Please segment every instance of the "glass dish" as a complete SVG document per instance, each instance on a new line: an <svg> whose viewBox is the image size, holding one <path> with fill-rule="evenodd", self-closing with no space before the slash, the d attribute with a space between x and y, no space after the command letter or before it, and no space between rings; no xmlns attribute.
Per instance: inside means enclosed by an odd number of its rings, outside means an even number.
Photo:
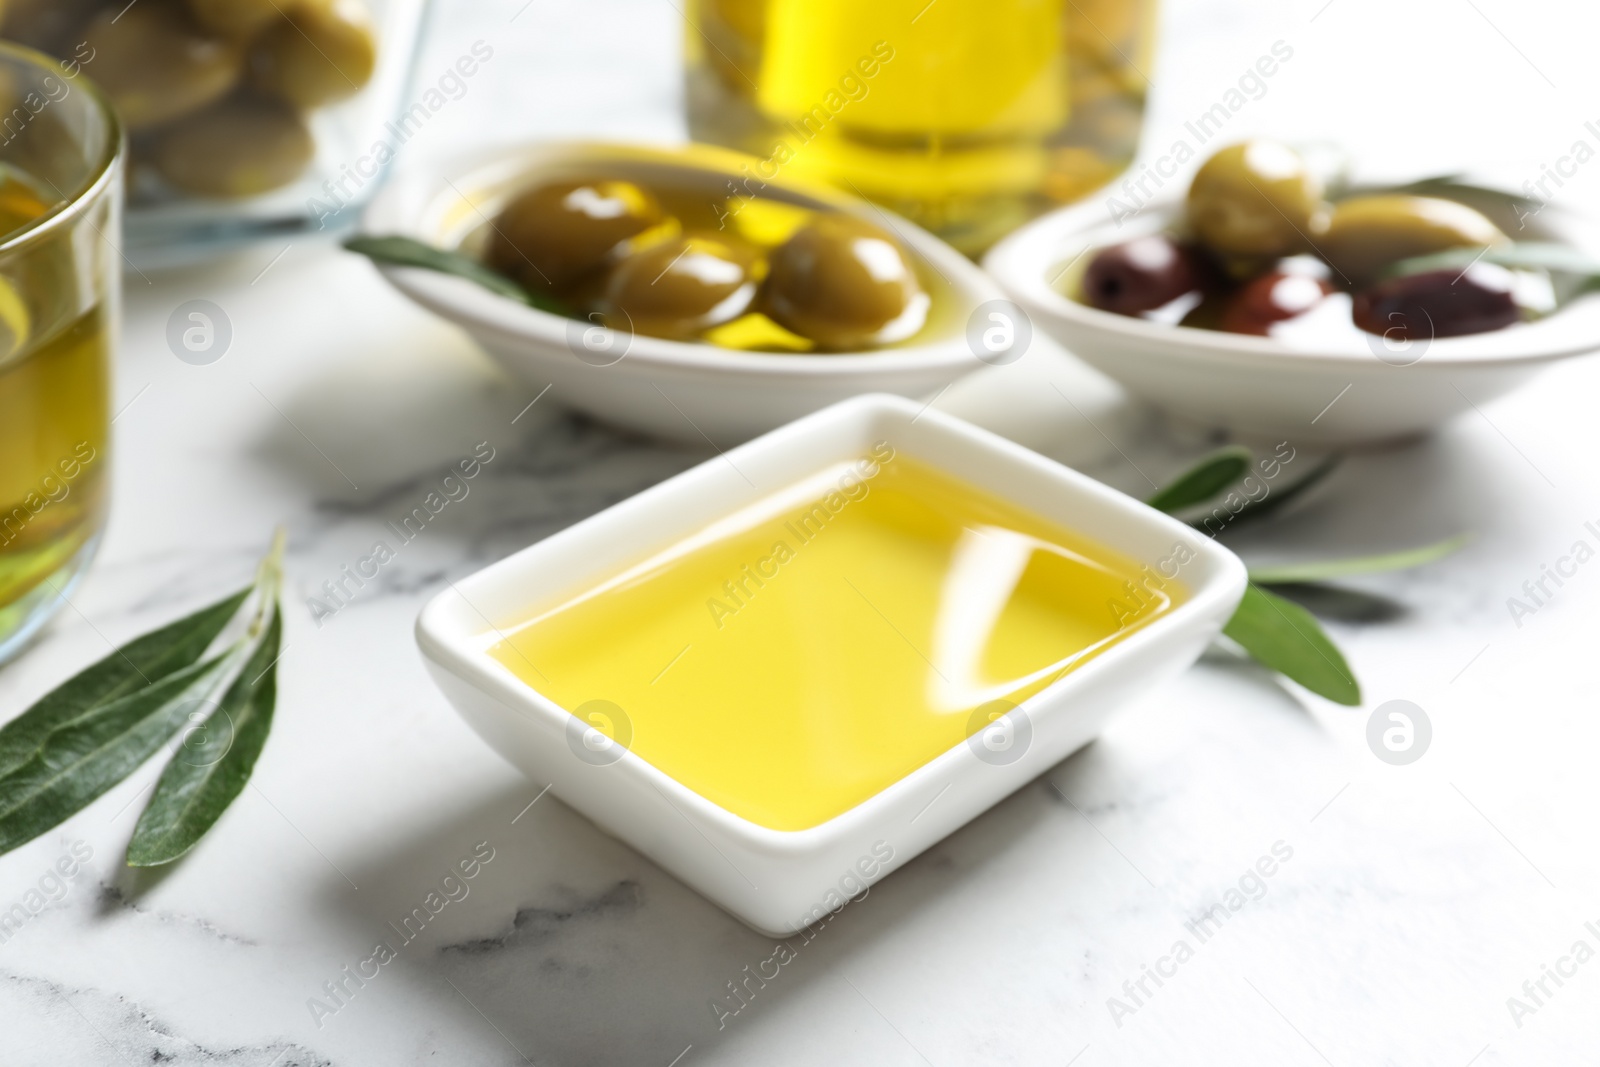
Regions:
<svg viewBox="0 0 1600 1067"><path fill-rule="evenodd" d="M13 656L65 601L95 552L106 517L109 486L111 359L116 336L122 267L118 251L124 142L119 122L104 96L40 53L0 43L0 111L6 128L0 139L0 663Z"/></svg>
<svg viewBox="0 0 1600 1067"><path fill-rule="evenodd" d="M399 150L439 110L431 96L408 99L412 68L430 0L139 0L14 0L6 8L0 34L61 58L71 80L83 75L106 88L129 128L128 207L124 250L135 265L156 266L192 261L252 239L350 226ZM312 15L357 27L353 57L304 32ZM215 163L237 148L241 160L223 176ZM303 90L319 74L327 79L320 94ZM239 18L250 25L224 32L214 27ZM243 152L274 148L245 162ZM210 9L210 29L195 14Z"/></svg>

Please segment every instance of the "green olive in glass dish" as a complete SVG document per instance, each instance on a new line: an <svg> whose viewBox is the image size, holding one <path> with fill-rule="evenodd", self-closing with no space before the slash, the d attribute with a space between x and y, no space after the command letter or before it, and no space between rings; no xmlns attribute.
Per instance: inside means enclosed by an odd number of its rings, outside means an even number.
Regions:
<svg viewBox="0 0 1600 1067"><path fill-rule="evenodd" d="M757 290L757 260L747 249L715 238L693 235L655 242L624 257L609 274L599 306L604 323L613 328L666 339L689 340L704 331L740 317L752 308Z"/></svg>
<svg viewBox="0 0 1600 1067"><path fill-rule="evenodd" d="M832 213L817 215L771 253L769 272L763 284L761 308L773 321L829 351L852 351L894 343L911 337L925 324L931 302L905 252L894 238L875 225L850 215Z"/></svg>
<svg viewBox="0 0 1600 1067"><path fill-rule="evenodd" d="M226 100L197 114L180 119L157 135L152 154L155 167L171 185L188 193L210 197L244 197L258 195L291 182L311 160L316 146L301 114L286 103L268 98L243 97Z"/></svg>
<svg viewBox="0 0 1600 1067"><path fill-rule="evenodd" d="M1335 204L1327 232L1318 240L1318 251L1348 284L1360 284L1374 279L1387 267L1399 261L1458 248L1476 248L1507 244L1508 238L1482 213L1460 202L1440 198L1398 194L1356 196Z"/></svg>
<svg viewBox="0 0 1600 1067"><path fill-rule="evenodd" d="M1271 259L1307 249L1326 225L1327 206L1323 197L1323 183L1295 150L1273 140L1253 140L1225 147L1210 158L1195 175L1188 194L1186 209L1189 227L1204 245L1225 258Z"/></svg>
<svg viewBox="0 0 1600 1067"><path fill-rule="evenodd" d="M541 185L517 195L496 217L486 253L486 263L533 291L563 293L604 270L616 257L620 245L662 224L665 216L657 196L632 181L605 180L569 181Z"/></svg>
<svg viewBox="0 0 1600 1067"><path fill-rule="evenodd" d="M104 88L130 132L142 132L209 105L229 92L240 81L244 56L238 44L206 32L180 8L145 1L120 11L113 7L101 11L88 25L84 41L92 52L91 70L94 80Z"/></svg>
<svg viewBox="0 0 1600 1067"><path fill-rule="evenodd" d="M287 12L287 17L268 28L254 44L250 53L251 83L255 88L304 109L319 108L355 95L370 80L376 65L377 51L376 36L371 17L361 0L301 0Z"/></svg>

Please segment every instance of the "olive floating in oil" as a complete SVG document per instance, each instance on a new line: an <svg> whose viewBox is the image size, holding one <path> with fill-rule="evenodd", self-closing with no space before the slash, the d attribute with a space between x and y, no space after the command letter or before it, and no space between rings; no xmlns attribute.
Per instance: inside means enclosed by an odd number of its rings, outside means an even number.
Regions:
<svg viewBox="0 0 1600 1067"><path fill-rule="evenodd" d="M873 347L905 339L916 333L924 324L930 303L908 258L895 239L875 225L846 214L821 214L806 224L771 254L770 271L762 289L762 308L773 321L831 351L845 351Z"/></svg>
<svg viewBox="0 0 1600 1067"><path fill-rule="evenodd" d="M871 350L905 341L924 329L935 303L912 256L888 231L837 207L781 196L729 196L727 176L703 166L643 171L624 163L588 174L569 170L520 190L469 243L484 264L534 293L549 294L571 314L637 334L753 352L811 353Z"/></svg>
<svg viewBox="0 0 1600 1067"><path fill-rule="evenodd" d="M525 287L537 291L561 292L606 267L618 245L660 224L664 218L661 206L653 194L633 182L617 180L563 182L541 185L518 195L496 218L486 257L488 265L519 280Z"/></svg>
<svg viewBox="0 0 1600 1067"><path fill-rule="evenodd" d="M624 258L611 272L604 289L600 311L606 326L667 339L688 339L705 330L736 319L750 310L757 288L752 272L752 258L747 252L731 244L709 237L691 236L655 243Z"/></svg>

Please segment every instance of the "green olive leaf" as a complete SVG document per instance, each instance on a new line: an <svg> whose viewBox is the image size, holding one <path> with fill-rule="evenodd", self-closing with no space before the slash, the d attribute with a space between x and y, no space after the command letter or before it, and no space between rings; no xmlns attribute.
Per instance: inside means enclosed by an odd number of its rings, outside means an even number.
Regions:
<svg viewBox="0 0 1600 1067"><path fill-rule="evenodd" d="M1433 543L1395 552L1344 559L1288 564L1270 567L1249 568L1250 580L1262 585L1316 582L1346 576L1394 571L1418 567L1454 553L1470 540L1469 535L1462 534Z"/></svg>
<svg viewBox="0 0 1600 1067"><path fill-rule="evenodd" d="M1575 247L1554 242L1516 242L1505 245L1485 248L1461 248L1405 259L1392 264L1383 271L1379 278L1390 278L1437 270L1464 269L1476 262L1484 262L1512 269L1542 270L1579 275L1590 280L1600 280L1600 261Z"/></svg>
<svg viewBox="0 0 1600 1067"><path fill-rule="evenodd" d="M249 587L119 648L54 689L0 731L0 776L8 774L34 755L48 734L101 705L114 701L196 662L237 612L251 591Z"/></svg>
<svg viewBox="0 0 1600 1067"><path fill-rule="evenodd" d="M531 292L512 279L490 268L478 260L459 252L438 248L412 238L397 236L354 236L342 243L345 249L365 256L374 262L421 268L465 278L501 296L509 298L539 310L572 318L572 309L544 295Z"/></svg>
<svg viewBox="0 0 1600 1067"><path fill-rule="evenodd" d="M1296 482L1278 489L1269 489L1267 495L1246 502L1239 510L1219 519L1214 514L1193 519L1189 524L1195 528L1214 535L1240 524L1265 518L1285 507L1331 474L1343 462L1344 454L1334 453L1326 457L1310 471ZM1210 523L1219 523L1214 531Z"/></svg>
<svg viewBox="0 0 1600 1067"><path fill-rule="evenodd" d="M1470 181L1460 172L1425 177L1401 185L1365 187L1350 192L1400 192L1418 195L1442 196L1446 198L1487 199L1523 208L1536 206L1540 202L1526 195Z"/></svg>
<svg viewBox="0 0 1600 1067"><path fill-rule="evenodd" d="M1294 681L1312 692L1340 704L1351 706L1359 705L1361 700L1359 684L1339 650L1323 631L1312 615L1299 605L1269 592L1251 582L1238 608L1222 632L1236 642L1256 661Z"/></svg>
<svg viewBox="0 0 1600 1067"><path fill-rule="evenodd" d="M150 801L136 825L127 853L127 865L139 867L170 863L184 854L208 831L245 786L270 732L276 697L275 665L280 653L281 613L274 603L267 631L214 711L199 726L207 742L193 751L182 747L163 771Z"/></svg>
<svg viewBox="0 0 1600 1067"><path fill-rule="evenodd" d="M54 690L0 731L0 855L16 848L64 821L133 773L200 709L211 705L244 659L248 675L240 671L222 699L231 719L243 724L220 770L202 775L200 785L186 790L183 770L163 774L156 790L160 805L141 843L155 855L166 849L174 859L208 828L238 792L260 752L271 720L280 629L277 595L281 585L284 533L279 529L251 587L125 645ZM217 655L199 662L253 592L258 595L246 633Z"/></svg>
<svg viewBox="0 0 1600 1067"><path fill-rule="evenodd" d="M1391 622L1404 616L1407 612L1405 605L1388 597L1367 591L1320 583L1305 582L1301 583L1279 583L1261 586L1266 590L1299 604L1317 617L1346 623L1365 624Z"/></svg>
<svg viewBox="0 0 1600 1067"><path fill-rule="evenodd" d="M1146 500L1147 505L1169 514L1211 500L1225 489L1241 480L1250 468L1251 452L1240 446L1227 446L1208 455Z"/></svg>
<svg viewBox="0 0 1600 1067"><path fill-rule="evenodd" d="M195 702L212 692L231 657L222 655L180 669L129 695L98 706L49 732L28 759L0 780L0 854L6 853L60 824L126 778L143 763L183 724Z"/></svg>
<svg viewBox="0 0 1600 1067"><path fill-rule="evenodd" d="M1239 446L1227 446L1203 458L1192 467L1147 499L1146 503L1169 514L1207 503L1245 477L1250 471L1250 452ZM1266 495L1246 501L1240 509L1222 516L1214 514L1192 518L1189 525L1215 535L1241 522L1264 518L1287 505L1331 474L1343 460L1343 455L1336 453L1326 457L1301 479L1280 489L1270 489Z"/></svg>

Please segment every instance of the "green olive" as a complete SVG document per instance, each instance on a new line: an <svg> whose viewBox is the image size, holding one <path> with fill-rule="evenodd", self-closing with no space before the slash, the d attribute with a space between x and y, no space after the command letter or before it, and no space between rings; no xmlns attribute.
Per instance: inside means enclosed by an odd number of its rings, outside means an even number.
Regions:
<svg viewBox="0 0 1600 1067"><path fill-rule="evenodd" d="M297 0L186 0L188 9L197 21L208 30L236 39L253 37L282 15L298 6Z"/></svg>
<svg viewBox="0 0 1600 1067"><path fill-rule="evenodd" d="M536 187L517 196L496 218L486 258L491 267L514 277L533 290L563 292L606 267L620 244L662 223L663 209L654 195L631 181L615 180L559 182Z"/></svg>
<svg viewBox="0 0 1600 1067"><path fill-rule="evenodd" d="M201 29L182 10L153 3L140 3L119 11L116 7L103 10L89 25L84 38L94 57L84 62L95 81L104 87L129 130L142 131L203 108L226 94L238 82L243 65L240 47Z"/></svg>
<svg viewBox="0 0 1600 1067"><path fill-rule="evenodd" d="M612 271L604 290L601 312L606 325L649 336L686 340L707 329L738 318L751 308L757 289L751 256L745 250L713 238L689 236L654 243L625 257Z"/></svg>
<svg viewBox="0 0 1600 1067"><path fill-rule="evenodd" d="M1275 141L1253 140L1226 147L1211 157L1196 174L1188 191L1187 214L1190 227L1203 243L1224 256L1251 257L1278 257L1308 247L1326 223L1322 183L1295 151Z"/></svg>
<svg viewBox="0 0 1600 1067"><path fill-rule="evenodd" d="M361 0L306 0L261 35L251 52L252 85L308 111L353 96L370 80L376 64L376 38L371 18Z"/></svg>
<svg viewBox="0 0 1600 1067"><path fill-rule="evenodd" d="M257 195L288 184L302 173L314 154L314 141L301 115L282 101L242 97L228 100L180 121L160 133L152 154L155 167L168 182L186 192L205 196L237 198Z"/></svg>
<svg viewBox="0 0 1600 1067"><path fill-rule="evenodd" d="M1401 260L1457 248L1474 248L1506 243L1508 239L1489 219L1476 210L1453 200L1397 194L1385 194L1355 197L1335 204L1327 233L1318 241L1318 249L1331 265L1351 283L1361 283L1376 277L1386 266Z"/></svg>
<svg viewBox="0 0 1600 1067"><path fill-rule="evenodd" d="M917 332L925 322L930 301L903 249L888 233L867 222L846 214L821 214L806 224L771 254L770 271L763 285L763 310L780 325L815 342L822 349L849 351L900 341Z"/></svg>

